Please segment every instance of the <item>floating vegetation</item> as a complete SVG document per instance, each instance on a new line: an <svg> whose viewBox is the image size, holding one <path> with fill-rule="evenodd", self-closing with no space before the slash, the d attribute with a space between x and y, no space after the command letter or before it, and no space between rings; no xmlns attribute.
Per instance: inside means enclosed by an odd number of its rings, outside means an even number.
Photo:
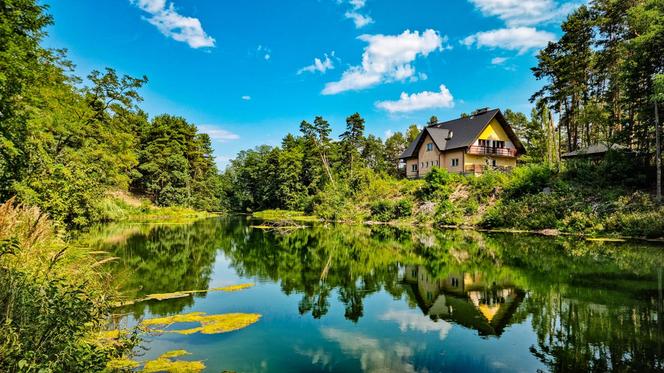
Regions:
<svg viewBox="0 0 664 373"><path fill-rule="evenodd" d="M125 357L113 359L108 362L106 367L108 371L125 370L133 369L139 367L140 363L134 360Z"/></svg>
<svg viewBox="0 0 664 373"><path fill-rule="evenodd" d="M174 361L169 359L180 356L189 355L190 353L184 350L175 350L163 354L157 359L146 362L143 368L143 372L153 372L187 373L191 373L199 372L206 368L206 367L202 361Z"/></svg>
<svg viewBox="0 0 664 373"><path fill-rule="evenodd" d="M244 284L240 284L202 290L194 290L180 291L169 293L161 293L151 294L139 299L131 300L125 300L114 303L114 307L121 307L145 301L151 300L160 301L188 297L194 294L211 292L215 291L234 292L252 287L256 284L250 283L246 283Z"/></svg>
<svg viewBox="0 0 664 373"><path fill-rule="evenodd" d="M254 284L252 283L247 283L245 284L231 285L223 287L215 288L209 290L212 291L220 291L231 292L238 291L249 288L254 286Z"/></svg>
<svg viewBox="0 0 664 373"><path fill-rule="evenodd" d="M174 324L195 322L201 325L195 328L175 330L152 329L153 332L168 332L186 335L197 333L208 334L213 334L224 333L242 329L258 321L262 315L254 314L235 313L212 315L208 315L202 312L193 312L191 313L151 319L142 321L142 325L147 327L154 326L162 326L166 328Z"/></svg>
<svg viewBox="0 0 664 373"><path fill-rule="evenodd" d="M623 242L627 241L625 239L617 238L586 238L587 241L606 242Z"/></svg>

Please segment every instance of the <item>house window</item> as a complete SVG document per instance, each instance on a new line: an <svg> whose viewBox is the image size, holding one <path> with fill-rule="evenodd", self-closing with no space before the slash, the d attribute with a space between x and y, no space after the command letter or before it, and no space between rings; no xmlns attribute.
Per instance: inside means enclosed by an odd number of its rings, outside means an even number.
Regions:
<svg viewBox="0 0 664 373"><path fill-rule="evenodd" d="M485 140L481 139L478 141L479 145L479 146L483 147L487 147L488 145L488 140Z"/></svg>
<svg viewBox="0 0 664 373"><path fill-rule="evenodd" d="M417 164L412 164L412 169L411 167L412 172L416 172L417 170Z"/></svg>
<svg viewBox="0 0 664 373"><path fill-rule="evenodd" d="M426 149L428 151L432 151L433 149L433 145L432 143L428 143Z"/></svg>
<svg viewBox="0 0 664 373"><path fill-rule="evenodd" d="M494 140L493 143L493 147L496 148L504 148L505 146L505 141L500 141Z"/></svg>
<svg viewBox="0 0 664 373"><path fill-rule="evenodd" d="M459 164L459 159L457 158L451 160L451 166L453 167L457 167Z"/></svg>
<svg viewBox="0 0 664 373"><path fill-rule="evenodd" d="M497 166L497 163L495 159L492 159L492 166L495 167Z"/></svg>

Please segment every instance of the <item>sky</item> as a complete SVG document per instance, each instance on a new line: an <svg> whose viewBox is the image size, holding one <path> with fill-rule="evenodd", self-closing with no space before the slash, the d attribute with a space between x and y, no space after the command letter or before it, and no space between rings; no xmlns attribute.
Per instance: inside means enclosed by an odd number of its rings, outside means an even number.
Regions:
<svg viewBox="0 0 664 373"><path fill-rule="evenodd" d="M539 0L254 0L234 1L212 0L43 0L55 21L43 43L48 48L67 48L69 57L76 65L76 74L83 77L91 71L112 67L122 74L148 77L149 82L140 92L145 100L141 105L151 117L164 113L182 116L211 136L218 165L223 168L239 151L263 144L276 146L287 133L297 133L300 122L321 115L331 123L334 137L344 131L346 116L359 112L366 120L366 133L384 138L395 131L403 131L411 124L424 124L432 114L441 120L452 119L481 107L510 109L529 113L532 106L527 99L543 84L533 78L530 68L536 65L536 51L559 37L561 20L579 4L573 1Z"/></svg>

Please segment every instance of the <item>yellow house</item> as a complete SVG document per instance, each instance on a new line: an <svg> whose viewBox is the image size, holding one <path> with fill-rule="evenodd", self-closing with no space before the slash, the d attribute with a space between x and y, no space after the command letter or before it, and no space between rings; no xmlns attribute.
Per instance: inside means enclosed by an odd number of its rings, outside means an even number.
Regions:
<svg viewBox="0 0 664 373"><path fill-rule="evenodd" d="M516 166L516 161L519 156L525 153L525 149L505 119L499 109L490 110L486 108L477 110L470 116L427 126L402 154L400 158L406 164L406 177L411 178L423 177L434 167L446 168L449 172L477 174L488 168L507 169Z"/></svg>

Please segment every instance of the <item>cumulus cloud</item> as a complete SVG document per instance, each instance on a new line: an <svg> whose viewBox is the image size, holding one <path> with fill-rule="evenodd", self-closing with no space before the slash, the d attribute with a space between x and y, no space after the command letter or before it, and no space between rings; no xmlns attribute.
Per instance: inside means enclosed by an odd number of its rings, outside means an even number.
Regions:
<svg viewBox="0 0 664 373"><path fill-rule="evenodd" d="M376 103L376 107L387 111L391 113L409 112L434 108L449 108L454 106L454 100L450 91L441 83L439 92L426 91L417 93L409 94L402 92L399 99L395 101L381 101Z"/></svg>
<svg viewBox="0 0 664 373"><path fill-rule="evenodd" d="M301 74L305 72L310 72L312 73L317 71L324 74L328 70L334 69L334 65L328 54L324 54L324 59L315 58L313 64L304 67L298 70L297 75ZM335 53L333 50L330 54L333 58Z"/></svg>
<svg viewBox="0 0 664 373"><path fill-rule="evenodd" d="M435 322L426 316L408 311L402 311L390 310L380 316L381 320L397 322L401 331L404 332L408 330L418 331L423 333L438 332L440 340L444 340L449 332L452 328L452 324L443 320Z"/></svg>
<svg viewBox="0 0 664 373"><path fill-rule="evenodd" d="M353 66L346 70L339 81L327 83L322 93L326 95L331 95L350 90L358 90L365 89L383 82L402 80L416 76L415 69L412 64L418 56L428 56L431 52L442 49L442 45L447 39L434 30L428 29L422 33L408 30L399 35L362 35L357 38L368 43L363 52L361 66Z"/></svg>
<svg viewBox="0 0 664 373"><path fill-rule="evenodd" d="M167 4L166 0L130 0L134 5L151 15L145 19L153 25L164 35L177 41L186 43L192 48L215 47L215 39L208 35L203 29L200 20L196 18L183 16L177 12L173 3Z"/></svg>
<svg viewBox="0 0 664 373"><path fill-rule="evenodd" d="M240 139L239 135L223 129L218 128L213 125L199 125L198 128L199 132L208 134L212 140L215 140L219 142L226 142Z"/></svg>
<svg viewBox="0 0 664 373"><path fill-rule="evenodd" d="M263 56L264 60L268 61L271 59L271 55L272 51L271 49L262 45L258 45L257 49L256 50L258 54L263 54Z"/></svg>
<svg viewBox="0 0 664 373"><path fill-rule="evenodd" d="M511 50L515 50L522 54L528 51L529 49L545 47L550 41L554 41L556 38L554 34L549 32L537 30L531 27L517 27L515 28L505 28L482 32L471 35L462 40L462 44L469 46L475 45L478 48L482 47L495 48L499 48Z"/></svg>
<svg viewBox="0 0 664 373"><path fill-rule="evenodd" d="M571 12L579 4L570 2L559 5L553 0L469 0L472 4L486 16L495 16L503 20L509 27L526 26L533 25L558 20Z"/></svg>
<svg viewBox="0 0 664 373"><path fill-rule="evenodd" d="M241 96L242 99L247 101L250 100L251 100L251 96L247 95L245 95Z"/></svg>

